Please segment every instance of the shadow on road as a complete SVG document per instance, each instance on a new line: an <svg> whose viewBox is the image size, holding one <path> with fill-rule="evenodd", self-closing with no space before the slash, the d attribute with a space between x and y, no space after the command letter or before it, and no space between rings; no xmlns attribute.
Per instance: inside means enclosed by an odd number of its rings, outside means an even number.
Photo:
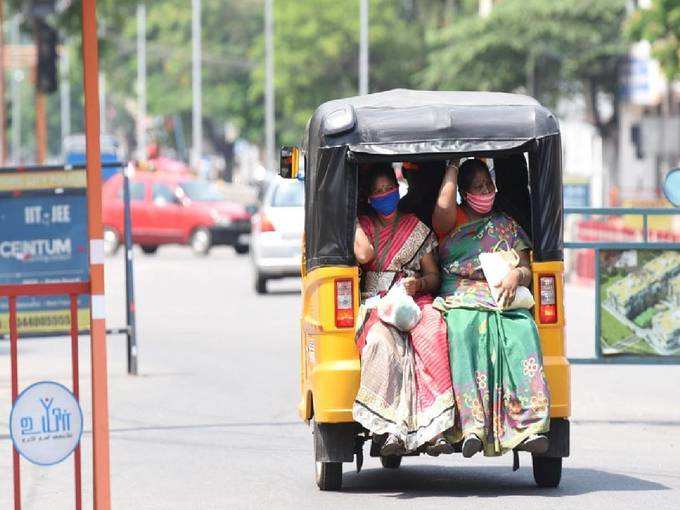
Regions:
<svg viewBox="0 0 680 510"><path fill-rule="evenodd" d="M268 290L266 294L261 294L260 297L274 296L291 295L301 295L301 288L293 288L291 289L282 289Z"/></svg>
<svg viewBox="0 0 680 510"><path fill-rule="evenodd" d="M488 497L534 495L546 497L559 497L585 494L603 491L647 491L670 490L668 486L627 475L594 469L572 468L563 468L562 481L558 489L540 489L534 483L531 468L525 467L514 473L507 467L494 466L484 467L416 466L404 467L398 470L370 469L357 473L345 473L343 477L343 492L354 493L389 493L385 496L400 499L412 499L426 497Z"/></svg>

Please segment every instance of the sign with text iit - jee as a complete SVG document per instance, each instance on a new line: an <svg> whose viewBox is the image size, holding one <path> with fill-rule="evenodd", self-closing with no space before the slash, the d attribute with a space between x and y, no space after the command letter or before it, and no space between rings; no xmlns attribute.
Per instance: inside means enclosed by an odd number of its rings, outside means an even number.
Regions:
<svg viewBox="0 0 680 510"><path fill-rule="evenodd" d="M84 171L72 170L66 171L0 173L0 230L3 234L0 240L0 284L58 283L84 281L88 280L87 206ZM32 296L17 298L18 328L21 333L68 332L70 325L70 304L68 296ZM78 299L78 324L83 328L87 328L89 323L89 298L81 295ZM9 333L9 313L7 300L0 300L0 333Z"/></svg>
<svg viewBox="0 0 680 510"><path fill-rule="evenodd" d="M13 406L10 418L10 434L16 450L25 458L34 464L43 465L52 465L63 461L74 451L80 440L83 428L83 420L82 411L76 398L67 388L57 382L45 381L32 384L20 394Z"/></svg>

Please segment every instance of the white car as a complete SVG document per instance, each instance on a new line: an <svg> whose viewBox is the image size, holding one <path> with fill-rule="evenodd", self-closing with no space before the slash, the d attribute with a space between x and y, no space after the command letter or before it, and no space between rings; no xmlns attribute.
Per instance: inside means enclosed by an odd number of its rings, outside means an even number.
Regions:
<svg viewBox="0 0 680 510"><path fill-rule="evenodd" d="M297 180L286 180L276 177L270 184L265 194L259 211L252 216L251 245L250 251L255 275L255 291L264 295L267 291L267 281L271 279L299 276L301 267L301 249L304 226L304 183Z"/></svg>

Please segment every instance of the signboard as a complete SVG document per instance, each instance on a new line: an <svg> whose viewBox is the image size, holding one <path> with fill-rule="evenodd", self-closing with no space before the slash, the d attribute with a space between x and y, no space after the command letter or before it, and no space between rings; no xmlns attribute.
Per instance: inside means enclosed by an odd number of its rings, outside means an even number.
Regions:
<svg viewBox="0 0 680 510"><path fill-rule="evenodd" d="M590 199L590 183L586 181L584 182L565 182L563 185L563 203L565 208L589 207L591 206Z"/></svg>
<svg viewBox="0 0 680 510"><path fill-rule="evenodd" d="M66 459L74 450L80 441L83 428L83 417L81 408L75 396L64 386L56 382L44 381L33 384L20 393L12 408L10 416L10 434L16 450L30 462L40 465L53 465Z"/></svg>
<svg viewBox="0 0 680 510"><path fill-rule="evenodd" d="M84 172L77 171L65 172L50 172L0 173L0 230L3 234L0 240L0 285L15 284L74 282L88 280L88 251L86 195L84 185ZM68 331L70 327L70 301L68 296L18 297L17 302L19 332L27 333L58 332ZM89 326L88 297L80 296L78 302L78 320L81 330ZM9 333L9 304L6 298L0 301L0 333Z"/></svg>
<svg viewBox="0 0 680 510"><path fill-rule="evenodd" d="M636 250L604 250L600 252L600 280L599 284L601 316L600 323L600 340L603 354L631 354L680 355L680 251L640 249Z"/></svg>

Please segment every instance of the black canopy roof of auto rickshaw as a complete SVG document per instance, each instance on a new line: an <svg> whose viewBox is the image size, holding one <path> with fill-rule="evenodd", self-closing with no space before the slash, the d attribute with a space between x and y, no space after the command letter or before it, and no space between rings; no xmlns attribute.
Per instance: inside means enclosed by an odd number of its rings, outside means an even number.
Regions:
<svg viewBox="0 0 680 510"><path fill-rule="evenodd" d="M310 119L303 145L306 153L306 269L327 265L354 265L353 242L357 195L357 161L388 160L448 159L453 156L473 155L495 157L525 152L529 154L531 213L535 260L562 260L562 189L560 135L558 121L553 114L534 99L523 95L492 92L435 92L398 89L379 93L329 101L320 106Z"/></svg>

